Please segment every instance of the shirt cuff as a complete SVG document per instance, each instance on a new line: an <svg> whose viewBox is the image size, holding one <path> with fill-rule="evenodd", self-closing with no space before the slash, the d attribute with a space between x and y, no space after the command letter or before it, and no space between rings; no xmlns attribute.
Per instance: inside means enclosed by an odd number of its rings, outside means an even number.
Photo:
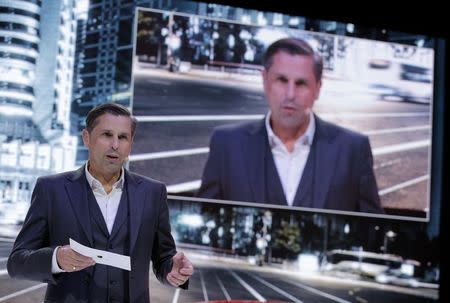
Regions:
<svg viewBox="0 0 450 303"><path fill-rule="evenodd" d="M52 274L56 274L61 273L66 271L62 269L61 269L58 264L56 255L59 248L59 245L58 248L57 246L53 252L52 259L52 266L51 270Z"/></svg>

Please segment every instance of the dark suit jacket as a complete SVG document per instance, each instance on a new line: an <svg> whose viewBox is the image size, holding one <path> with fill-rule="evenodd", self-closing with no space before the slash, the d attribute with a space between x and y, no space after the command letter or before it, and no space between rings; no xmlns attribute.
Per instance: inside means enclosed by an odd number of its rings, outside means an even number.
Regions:
<svg viewBox="0 0 450 303"><path fill-rule="evenodd" d="M373 170L373 160L369 141L367 137L324 121L315 116L316 128L311 150L315 150L313 168L313 194L314 200L311 204L314 208L383 213L379 199L377 186ZM285 201L267 201L266 188L270 189L272 185L266 183L266 154L272 154L263 152L269 147L264 119L260 121L220 127L215 130L211 139L209 156L203 174L201 187L198 192L199 197L249 202L254 202L287 205ZM300 196L297 192L296 199Z"/></svg>
<svg viewBox="0 0 450 303"><path fill-rule="evenodd" d="M76 171L38 178L32 197L31 205L22 228L16 240L7 265L10 276L45 282L49 283L46 294L46 302L84 302L76 298L86 298L90 285L90 277L93 271L92 267L73 273L62 273L53 275L51 272L52 256L55 247L69 244L69 237L84 245L93 247L90 217L88 211L87 191L89 189L83 167ZM129 286L130 302L149 302L149 264L152 260L154 273L160 281L166 283L166 276L172 267L172 258L176 251L174 241L171 235L165 185L161 183L125 170L125 182L129 196L131 272L129 274Z"/></svg>

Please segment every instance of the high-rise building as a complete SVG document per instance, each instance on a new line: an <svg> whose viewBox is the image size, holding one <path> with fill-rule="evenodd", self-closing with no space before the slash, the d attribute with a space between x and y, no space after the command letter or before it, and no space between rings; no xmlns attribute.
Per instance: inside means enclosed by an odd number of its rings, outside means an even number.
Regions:
<svg viewBox="0 0 450 303"><path fill-rule="evenodd" d="M86 22L85 36L79 36L79 39L85 39L82 47L78 48L76 57L78 61L75 65L80 67L77 77L77 87L75 87L72 109L78 126L73 128L73 132L79 135L84 126L85 117L89 110L99 104L113 101L128 106L131 98L131 77L133 42L132 36L135 6L142 6L147 7L161 1L153 1L91 0L89 4L88 15ZM77 158L77 164L82 164L87 158L87 150L79 139Z"/></svg>
<svg viewBox="0 0 450 303"><path fill-rule="evenodd" d="M40 37L39 33L40 11L40 1L12 1L0 0L0 110L4 113L14 113L18 115L30 117L36 100L34 92L34 86L36 67L36 62L38 57Z"/></svg>
<svg viewBox="0 0 450 303"><path fill-rule="evenodd" d="M129 107L131 98L131 89L134 19L136 7L151 8L163 10L173 10L196 14L206 14L206 4L187 1L167 0L91 0L89 4L88 15L82 35L78 35L78 39L84 39L77 50L75 66L80 68L76 73L76 85L74 89L72 109L73 115L73 121L77 121L77 126L72 128L73 134L80 134L85 125L85 118L89 110L102 103L109 102L116 102ZM78 141L77 164L81 165L88 158L88 153L80 138Z"/></svg>
<svg viewBox="0 0 450 303"><path fill-rule="evenodd" d="M73 90L72 94L71 113L71 134L78 135L79 133L79 116L77 112L77 105L80 104L73 101L76 100L80 100L81 97L82 85L81 73L83 69L84 57L84 46L86 38L87 13L88 7L81 8L77 13L77 23L74 61L73 78L72 88Z"/></svg>
<svg viewBox="0 0 450 303"><path fill-rule="evenodd" d="M76 137L69 135L70 119L69 120L72 85L73 62L76 26L74 16L75 0L34 0L26 1L12 0L8 1L0 0L0 205L29 203L32 189L38 176L63 171L73 168L75 163Z"/></svg>
<svg viewBox="0 0 450 303"><path fill-rule="evenodd" d="M76 33L75 4L75 0L43 0L41 8L41 16L46 16L40 19L40 35L39 56L37 60L36 71L36 79L35 92L37 101L33 109L34 120L46 132L43 132L44 136L51 138L62 130L68 131L70 123L70 111L72 95L72 80L74 60Z"/></svg>

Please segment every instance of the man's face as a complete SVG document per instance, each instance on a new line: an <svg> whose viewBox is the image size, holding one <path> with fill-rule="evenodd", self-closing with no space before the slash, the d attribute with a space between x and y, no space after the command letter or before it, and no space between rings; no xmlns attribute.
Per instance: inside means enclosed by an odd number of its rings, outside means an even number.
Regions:
<svg viewBox="0 0 450 303"><path fill-rule="evenodd" d="M272 63L268 70L263 70L263 81L264 89L269 105L271 112L271 124L275 132L289 129L297 132L306 130L309 120L309 114L313 106L314 102L319 96L321 85L321 81L317 81L314 74L313 65L313 60L310 56L297 55L293 55L283 52L278 52L273 57Z"/></svg>
<svg viewBox="0 0 450 303"><path fill-rule="evenodd" d="M89 150L89 160L90 166L97 172L104 174L115 174L119 172L123 164L127 159L130 153L133 139L131 132L131 118L124 116L117 116L107 113L106 114L99 116L96 121L98 122L90 134L86 129L83 132L83 141L85 145Z"/></svg>

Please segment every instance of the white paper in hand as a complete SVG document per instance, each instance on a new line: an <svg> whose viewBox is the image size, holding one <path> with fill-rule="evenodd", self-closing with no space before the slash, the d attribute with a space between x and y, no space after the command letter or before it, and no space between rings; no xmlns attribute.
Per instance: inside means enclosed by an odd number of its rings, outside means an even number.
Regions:
<svg viewBox="0 0 450 303"><path fill-rule="evenodd" d="M97 263L115 267L130 271L131 270L130 257L128 256L117 254L102 250L94 249L83 245L70 238L70 247L75 251L82 255L90 257Z"/></svg>

